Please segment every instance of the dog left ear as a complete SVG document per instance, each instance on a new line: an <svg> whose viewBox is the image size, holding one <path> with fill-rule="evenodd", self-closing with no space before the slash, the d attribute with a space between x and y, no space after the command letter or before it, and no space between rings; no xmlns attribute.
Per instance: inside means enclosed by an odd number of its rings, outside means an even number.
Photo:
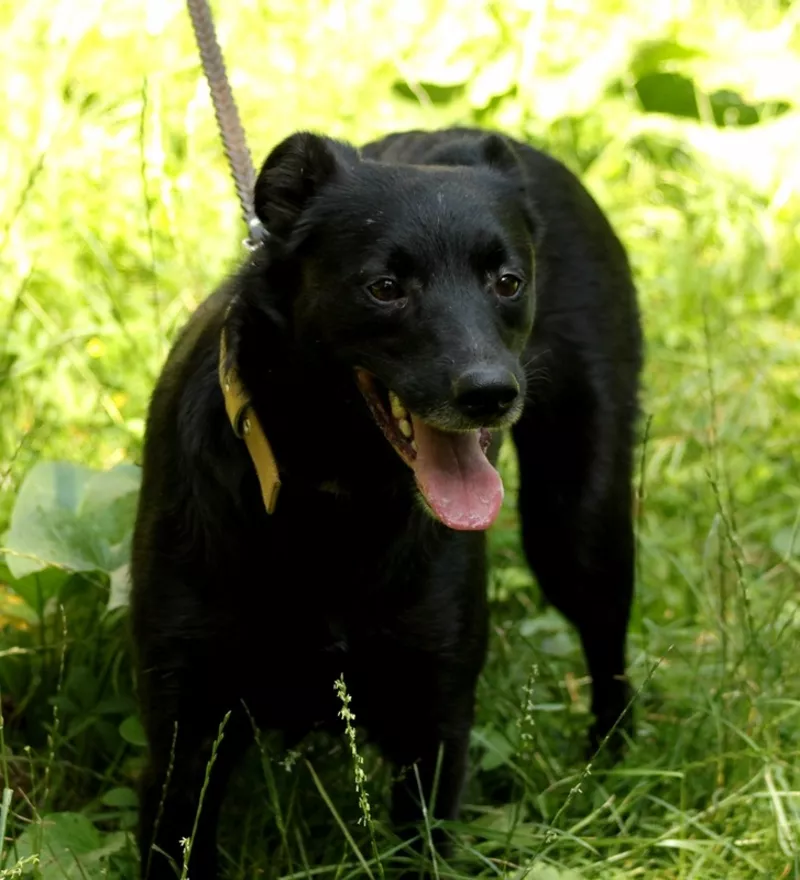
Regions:
<svg viewBox="0 0 800 880"><path fill-rule="evenodd" d="M540 244L544 226L543 221L528 190L524 168L517 151L511 142L499 134L489 133L480 140L478 148L482 163L486 166L498 170L514 181L522 198L521 202L526 222L536 245Z"/></svg>
<svg viewBox="0 0 800 880"><path fill-rule="evenodd" d="M276 146L266 159L255 185L254 200L256 213L270 234L278 240L287 240L311 199L343 170L346 165L359 161L357 150L349 145L307 132L299 132L290 136Z"/></svg>
<svg viewBox="0 0 800 880"><path fill-rule="evenodd" d="M521 168L517 154L508 140L497 134L491 133L483 137L479 145L481 158L485 164L498 170L511 173L520 172Z"/></svg>

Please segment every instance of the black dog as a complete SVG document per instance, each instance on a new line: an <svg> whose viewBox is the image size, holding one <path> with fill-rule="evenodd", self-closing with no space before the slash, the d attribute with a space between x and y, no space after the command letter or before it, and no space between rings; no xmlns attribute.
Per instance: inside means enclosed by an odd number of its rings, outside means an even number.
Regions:
<svg viewBox="0 0 800 880"><path fill-rule="evenodd" d="M151 752L141 802L140 851L151 880L172 875L162 850L181 864L180 839L190 836L212 743L223 715L232 710L203 805L189 873L193 880L217 877L215 835L220 801L230 771L253 731L243 705L263 729L279 729L293 742L317 725L338 722L334 681L343 673L359 723L398 768L417 764L424 794L429 795L441 751L435 817L455 817L465 772L476 682L484 661L487 638L485 534L502 504L503 488L494 464L503 429L511 429L519 458L521 518L526 555L546 597L578 627L593 683L594 743L608 732L626 707L625 644L633 581L632 460L641 356L638 310L626 254L599 208L574 176L555 159L497 134L460 129L395 134L361 149L302 132L276 146L257 178L256 207L270 238L192 317L170 355L151 402L144 453L143 480L134 544L132 605L140 697ZM393 790L392 812L398 829L421 818L416 775L408 772Z"/></svg>

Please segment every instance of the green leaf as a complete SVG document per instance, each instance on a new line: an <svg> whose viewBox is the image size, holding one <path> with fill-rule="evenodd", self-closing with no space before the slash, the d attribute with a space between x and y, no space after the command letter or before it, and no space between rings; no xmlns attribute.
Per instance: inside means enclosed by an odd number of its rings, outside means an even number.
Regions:
<svg viewBox="0 0 800 880"><path fill-rule="evenodd" d="M637 80L635 88L643 109L647 112L662 113L685 118L700 119L700 114L693 80L679 73L667 72L648 73Z"/></svg>
<svg viewBox="0 0 800 880"><path fill-rule="evenodd" d="M11 578L10 585L16 594L21 597L39 622L39 609L43 612L48 602L59 594L62 587L71 576L69 572L53 568L41 569L19 579Z"/></svg>
<svg viewBox="0 0 800 880"><path fill-rule="evenodd" d="M7 539L9 568L16 578L56 565L74 571L87 571L104 570L108 561L99 535L77 517L72 511L61 508L44 509L40 508L32 511L23 518L12 516L12 525Z"/></svg>
<svg viewBox="0 0 800 880"><path fill-rule="evenodd" d="M709 101L714 119L717 125L726 127L755 125L761 121L762 115L768 113L773 118L783 115L791 109L791 105L784 101L777 101L770 103L749 103L737 92L730 89L719 89L708 96Z"/></svg>
<svg viewBox="0 0 800 880"><path fill-rule="evenodd" d="M98 471L65 462L41 462L31 469L21 487L11 518L11 527L6 538L8 567L16 579L51 566L60 566L73 571L101 571L110 573L125 563L128 557L139 484L139 469L129 465L121 465L108 471Z"/></svg>
<svg viewBox="0 0 800 880"><path fill-rule="evenodd" d="M117 787L109 791L102 797L101 801L104 805L117 808L137 808L139 801L137 793L131 787Z"/></svg>
<svg viewBox="0 0 800 880"><path fill-rule="evenodd" d="M138 717L132 714L120 724L119 731L123 739L134 746L147 747L147 740L144 729Z"/></svg>
<svg viewBox="0 0 800 880"><path fill-rule="evenodd" d="M479 765L481 770L488 771L506 765L515 753L515 746L504 732L493 728L474 729L473 736L474 740L482 745L485 750Z"/></svg>
<svg viewBox="0 0 800 880"><path fill-rule="evenodd" d="M65 877L71 878L81 876L76 860L80 863L82 856L100 848L102 841L101 834L86 816L71 812L45 814L40 824L32 824L21 834L16 843L18 857L22 859L38 854L41 860L40 866L42 880L61 880Z"/></svg>
<svg viewBox="0 0 800 880"><path fill-rule="evenodd" d="M130 835L122 831L103 835L83 814L63 812L44 816L41 824L30 825L16 841L18 857L22 860L36 854L40 856L39 872L35 876L40 880L98 880L108 877L108 857L122 852L131 845Z"/></svg>
<svg viewBox="0 0 800 880"><path fill-rule="evenodd" d="M141 473L138 467L123 464L107 471L96 472L87 483L80 509L80 515L82 520L102 525L102 535L108 546L110 553L109 564L120 565L128 559L133 524L135 516Z"/></svg>
<svg viewBox="0 0 800 880"><path fill-rule="evenodd" d="M56 595L69 574L56 569L50 569L19 580L14 579L5 563L0 562L0 585L7 584L12 590L0 589L0 617L14 625L18 622L33 626L39 623L39 609L43 610L50 599Z"/></svg>
<svg viewBox="0 0 800 880"><path fill-rule="evenodd" d="M673 40L666 39L662 40L653 40L642 42L638 47L630 63L631 71L636 78L666 69L674 69L674 62L686 61L706 56L705 52L697 48L683 45Z"/></svg>
<svg viewBox="0 0 800 880"><path fill-rule="evenodd" d="M80 506L82 512L91 514L104 511L119 499L138 492L140 484L141 472L139 468L133 465L121 464L107 471L92 471L90 477L86 483Z"/></svg>
<svg viewBox="0 0 800 880"><path fill-rule="evenodd" d="M81 866L84 870L83 874L75 873L69 876L80 877L87 876L101 878L106 878L110 876L105 869L108 857L120 853L133 846L131 835L118 831L103 835L103 841L101 846L81 858Z"/></svg>
<svg viewBox="0 0 800 880"><path fill-rule="evenodd" d="M23 519L32 514L38 509L53 509L57 508L77 513L87 484L95 471L89 468L68 462L41 461L34 465L25 477L16 500L12 518Z"/></svg>

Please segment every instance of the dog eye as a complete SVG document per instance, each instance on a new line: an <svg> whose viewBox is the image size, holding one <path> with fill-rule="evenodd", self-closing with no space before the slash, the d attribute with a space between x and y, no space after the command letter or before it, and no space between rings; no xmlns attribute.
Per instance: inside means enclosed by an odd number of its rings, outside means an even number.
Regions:
<svg viewBox="0 0 800 880"><path fill-rule="evenodd" d="M494 287L495 293L504 298L513 298L518 294L522 287L523 283L521 279L512 274L506 273L496 280Z"/></svg>
<svg viewBox="0 0 800 880"><path fill-rule="evenodd" d="M399 284L391 278L384 278L368 285L367 289L371 296L376 300L383 303L393 302L404 298L404 294Z"/></svg>

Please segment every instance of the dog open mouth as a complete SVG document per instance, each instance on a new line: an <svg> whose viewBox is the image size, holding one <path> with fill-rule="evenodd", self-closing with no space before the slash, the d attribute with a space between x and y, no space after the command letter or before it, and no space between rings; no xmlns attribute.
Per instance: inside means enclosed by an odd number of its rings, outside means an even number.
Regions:
<svg viewBox="0 0 800 880"><path fill-rule="evenodd" d="M494 522L502 505L504 490L500 475L488 460L486 453L491 441L490 430L483 428L461 432L446 432L427 424L407 409L398 396L384 386L370 373L360 369L356 373L357 383L379 427L400 456L413 471L419 489L433 514L445 525L455 530L485 530Z"/></svg>

